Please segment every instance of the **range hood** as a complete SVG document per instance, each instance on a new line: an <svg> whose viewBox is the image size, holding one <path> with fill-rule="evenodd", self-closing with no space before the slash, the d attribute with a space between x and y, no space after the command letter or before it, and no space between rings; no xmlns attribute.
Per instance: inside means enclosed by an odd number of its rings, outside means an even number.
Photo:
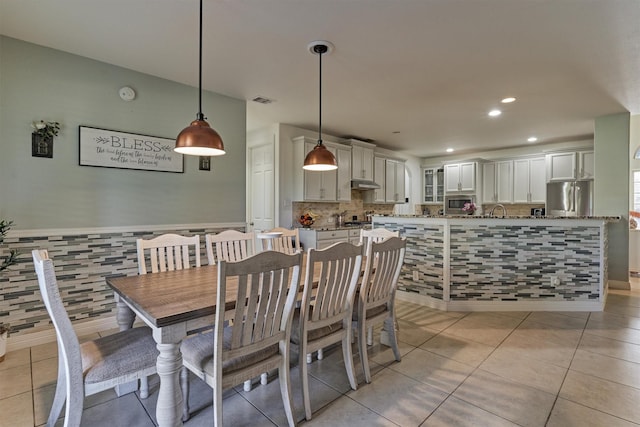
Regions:
<svg viewBox="0 0 640 427"><path fill-rule="evenodd" d="M371 190L380 189L381 187L376 182L368 180L356 179L355 179L351 181L351 187L352 189L361 190Z"/></svg>

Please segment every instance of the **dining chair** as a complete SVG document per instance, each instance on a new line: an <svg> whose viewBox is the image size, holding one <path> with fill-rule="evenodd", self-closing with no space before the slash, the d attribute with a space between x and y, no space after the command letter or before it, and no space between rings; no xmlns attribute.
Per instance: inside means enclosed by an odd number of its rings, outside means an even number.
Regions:
<svg viewBox="0 0 640 427"><path fill-rule="evenodd" d="M158 352L150 329L146 327L130 329L80 344L71 322L66 311L61 297L53 263L49 258L46 250L32 250L32 256L42 298L55 329L58 346L58 373L56 390L46 426L53 427L65 406L64 427L80 426L82 416L84 397L94 394L121 384L129 383L156 373L156 363Z"/></svg>
<svg viewBox="0 0 640 427"><path fill-rule="evenodd" d="M399 237L399 231L393 231L380 227L379 228L369 229L362 229L360 232L360 244L365 246L365 254L368 250L371 242L380 242L391 237Z"/></svg>
<svg viewBox="0 0 640 427"><path fill-rule="evenodd" d="M357 386L351 346L352 328L351 322L354 301L361 270L364 248L344 242L340 242L321 250L310 248L307 253L305 279L301 305L294 315L292 335L292 342L298 348L299 365L306 419L310 420L312 416L310 401L307 363L311 363L311 354L329 345L341 342L346 371L352 389L356 390Z"/></svg>
<svg viewBox="0 0 640 427"><path fill-rule="evenodd" d="M299 290L302 253L290 255L267 250L241 261L233 262L220 261L218 265L218 282L214 330L196 335L184 340L181 346L183 365L213 388L213 405L215 426L222 427L222 395L224 389L241 383L271 369L278 369L281 394L289 426L295 426L290 380L289 353L293 311ZM237 288L231 326L225 326L225 296L234 282ZM184 409L183 420L189 419L188 403ZM183 386L183 396L188 397L188 390Z"/></svg>
<svg viewBox="0 0 640 427"><path fill-rule="evenodd" d="M248 232L246 233L235 230L226 230L216 234L207 234L205 237L208 262L212 266L218 261L236 262L244 259L256 253L255 236L255 232Z"/></svg>
<svg viewBox="0 0 640 427"><path fill-rule="evenodd" d="M190 237L173 234L165 234L148 240L140 239L136 239L138 268L140 275L147 274L148 261L152 273L186 269L191 267L191 253L193 255L196 268L201 266L200 257L200 239L198 234ZM149 256L145 256L148 252Z"/></svg>
<svg viewBox="0 0 640 427"><path fill-rule="evenodd" d="M268 231L271 232L278 232L283 233L281 237L273 239L271 243L273 250L289 254L292 254L301 250L300 244L299 229L297 228L289 229L280 227L276 227ZM264 246L268 243L263 241L263 251L265 249Z"/></svg>
<svg viewBox="0 0 640 427"><path fill-rule="evenodd" d="M357 330L358 346L366 382L370 384L371 378L368 360L366 331L370 330L374 325L383 324L389 335L389 339L396 361L400 361L401 357L398 346L396 331L395 296L398 279L404 259L406 244L406 238L392 237L379 243L372 242L367 253L364 275L359 291L353 318L353 327Z"/></svg>

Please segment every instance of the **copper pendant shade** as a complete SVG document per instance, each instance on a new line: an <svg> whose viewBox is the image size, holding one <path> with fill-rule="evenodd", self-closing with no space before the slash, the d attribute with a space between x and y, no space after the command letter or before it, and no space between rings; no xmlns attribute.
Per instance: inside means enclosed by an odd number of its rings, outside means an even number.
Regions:
<svg viewBox="0 0 640 427"><path fill-rule="evenodd" d="M319 56L319 116L318 141L314 149L307 154L304 161L303 169L313 171L325 171L334 170L338 168L337 162L335 156L322 144L322 57L329 49L330 43L325 41L317 41L311 43L309 46L310 51Z"/></svg>
<svg viewBox="0 0 640 427"><path fill-rule="evenodd" d="M182 154L202 156L217 156L225 154L224 145L221 137L206 121L202 111L202 19L203 1L200 0L199 57L199 109L197 115L196 120L191 122L190 126L183 129L179 134L176 140L176 144L174 151Z"/></svg>

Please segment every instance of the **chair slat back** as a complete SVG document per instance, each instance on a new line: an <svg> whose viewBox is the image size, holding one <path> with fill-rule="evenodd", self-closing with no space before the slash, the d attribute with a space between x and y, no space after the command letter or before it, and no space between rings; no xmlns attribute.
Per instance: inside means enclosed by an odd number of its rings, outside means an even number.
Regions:
<svg viewBox="0 0 640 427"><path fill-rule="evenodd" d="M244 233L236 230L226 230L217 234L208 234L205 236L208 262L212 265L219 261L234 262L246 259L256 253L255 246L255 232Z"/></svg>
<svg viewBox="0 0 640 427"><path fill-rule="evenodd" d="M368 252L371 242L380 242L391 237L399 237L399 231L394 231L388 230L384 228L375 228L370 230L362 229L360 233L360 244L365 246L365 253Z"/></svg>
<svg viewBox="0 0 640 427"><path fill-rule="evenodd" d="M336 322L350 316L356 292L362 264L363 252L362 246L357 246L344 242L340 242L321 250L309 249L307 255L307 267L301 307L301 317L306 325L303 329L308 330L319 328ZM315 274L316 266L320 267L319 272Z"/></svg>
<svg viewBox="0 0 640 427"><path fill-rule="evenodd" d="M406 244L406 238L391 237L379 243L373 241L367 253L367 260L363 280L360 289L360 304L364 304L364 307L368 309L379 306L383 304L390 304L393 300L399 276L404 259Z"/></svg>
<svg viewBox="0 0 640 427"><path fill-rule="evenodd" d="M192 252L194 258L195 266L200 268L200 240L199 235L188 237L175 234L165 234L152 239L137 239L136 242L139 274L147 274L148 270L147 260L151 268L151 273L186 269L191 267L190 257ZM148 249L148 259L145 254Z"/></svg>
<svg viewBox="0 0 640 427"><path fill-rule="evenodd" d="M302 253L290 255L271 251L267 251L237 262L220 261L218 267L218 296L215 328L216 332L214 349L219 352L220 360L236 357L244 352L251 353L270 346L284 340L289 340L293 310L300 285L300 268L302 261ZM222 343L225 315L225 299L227 283L229 277L233 277L238 281L235 311L229 317L232 321L230 349L223 349Z"/></svg>
<svg viewBox="0 0 640 427"><path fill-rule="evenodd" d="M300 251L300 245L299 228L289 229L278 227L275 228L268 231L271 232L281 232L282 236L273 240L272 244L273 250L284 253L288 254L292 254L296 252ZM263 241L263 249L267 243Z"/></svg>

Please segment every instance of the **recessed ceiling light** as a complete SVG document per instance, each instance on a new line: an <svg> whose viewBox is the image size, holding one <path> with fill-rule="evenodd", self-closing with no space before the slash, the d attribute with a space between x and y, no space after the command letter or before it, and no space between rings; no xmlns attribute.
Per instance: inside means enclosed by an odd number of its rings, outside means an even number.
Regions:
<svg viewBox="0 0 640 427"><path fill-rule="evenodd" d="M500 101L503 103L511 103L515 101L517 99L514 97L507 97L503 99Z"/></svg>
<svg viewBox="0 0 640 427"><path fill-rule="evenodd" d="M454 149L452 148L448 148L447 147L446 152L450 153L454 151Z"/></svg>
<svg viewBox="0 0 640 427"><path fill-rule="evenodd" d="M539 139L538 138L533 136L531 137L530 137L526 140L529 142L535 142Z"/></svg>
<svg viewBox="0 0 640 427"><path fill-rule="evenodd" d="M500 116L503 113L500 110L496 109L492 110L488 113L489 116L494 117Z"/></svg>

